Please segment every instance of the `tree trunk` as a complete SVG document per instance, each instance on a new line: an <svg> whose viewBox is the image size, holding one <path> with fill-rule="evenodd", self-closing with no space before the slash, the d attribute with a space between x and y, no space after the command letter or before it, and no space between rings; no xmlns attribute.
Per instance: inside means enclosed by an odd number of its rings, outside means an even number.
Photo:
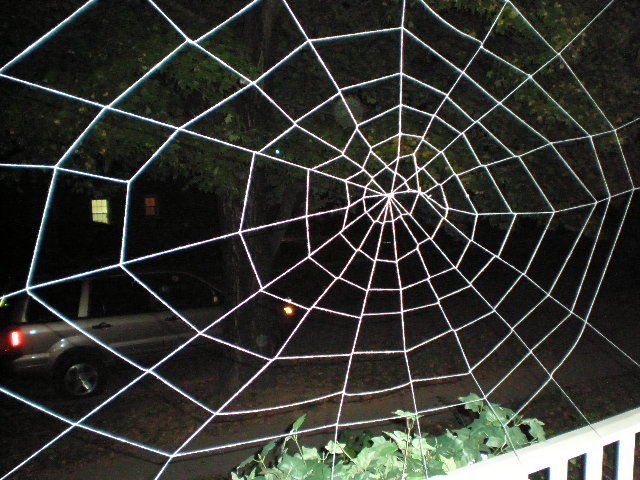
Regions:
<svg viewBox="0 0 640 480"><path fill-rule="evenodd" d="M231 287L230 299L235 306L260 288L252 267L252 263L262 277L268 277L284 233L284 229L269 235L253 235L246 239L253 254L250 261L239 238L229 245L224 253L223 267L225 275ZM244 32L245 40L256 61L261 68L272 57L272 30L278 4L275 0L266 0L263 4L261 11L247 13L250 20L246 22ZM238 318L240 314L233 316L234 336L244 345L263 353L270 348L260 339L271 330L268 325L260 325L260 319L271 317L260 313L256 302L251 302L250 307L243 309L242 315L249 318ZM251 189L248 193L245 220L245 225L255 225L267 223L270 216L266 209L267 199L264 195L269 193L265 189L269 172L259 168L254 168ZM220 222L226 232L235 230L242 211L241 200L227 195L222 195L220 199ZM261 114L249 106L241 114L248 129L252 126L254 116ZM293 202L285 202L275 199L279 204L280 214L288 215L293 207Z"/></svg>
<svg viewBox="0 0 640 480"><path fill-rule="evenodd" d="M237 305L260 290L260 286L254 268L263 284L269 282L273 277L274 266L286 229L286 225L243 236L251 256L249 257L239 236L225 242L222 253L222 264L225 284L229 286L226 293L231 306ZM260 294L233 315L224 334L236 343L262 354L271 355L278 349L280 340L275 316L266 311L264 303L267 298ZM270 192L268 188L267 177L269 172L254 169L251 189L247 196L247 204L245 212L245 226L265 225L277 219L290 218L298 200L299 192L292 186L283 198L269 199ZM241 199L223 195L218 199L220 224L224 232L236 231L242 212L242 203Z"/></svg>
<svg viewBox="0 0 640 480"><path fill-rule="evenodd" d="M254 267L263 282L270 280L276 257L286 231L284 227L270 229L243 236L251 254L249 258L240 238L236 237L226 242L222 249L222 266L226 284L228 288L227 295L230 307L235 307L260 290ZM259 293L249 302L233 313L225 324L224 336L233 343L265 356L273 356L281 345L282 337L277 317L265 302L269 298ZM246 226L266 225L277 219L290 218L296 203L299 192L292 188L286 189L283 198L273 198L274 194L270 187L270 168L255 166L252 173L251 188L248 193L244 215ZM272 37L273 24L278 14L278 1L266 0L262 6L262 10L248 13L251 18L246 24L244 33L246 43L260 69L270 64L274 55ZM243 207L244 191L237 195L222 193L217 197L220 223L223 232L233 232L238 230ZM235 391L244 383L243 374L249 357L234 349L233 365L228 372L227 394ZM265 114L248 105L240 114L246 129L250 130L257 115ZM287 180L279 178L279 182Z"/></svg>

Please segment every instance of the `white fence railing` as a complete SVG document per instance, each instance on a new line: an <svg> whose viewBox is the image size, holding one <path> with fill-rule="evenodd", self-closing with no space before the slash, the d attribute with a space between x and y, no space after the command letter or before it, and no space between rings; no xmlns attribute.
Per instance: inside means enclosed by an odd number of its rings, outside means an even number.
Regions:
<svg viewBox="0 0 640 480"><path fill-rule="evenodd" d="M510 452L458 470L437 478L451 480L527 480L530 474L545 470L549 472L548 480L567 480L568 460L584 455L584 480L602 480L603 456L603 447L612 444L616 444L615 480L633 480L640 477L639 471L634 478L635 437L640 430L640 408L633 410L568 433L552 438L544 442L526 447L515 452Z"/></svg>

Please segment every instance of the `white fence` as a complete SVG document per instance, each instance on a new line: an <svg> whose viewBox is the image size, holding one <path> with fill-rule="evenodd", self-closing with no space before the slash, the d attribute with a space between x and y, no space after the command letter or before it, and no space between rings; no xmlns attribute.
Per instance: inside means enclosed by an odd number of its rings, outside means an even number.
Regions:
<svg viewBox="0 0 640 480"><path fill-rule="evenodd" d="M634 476L635 436L640 430L640 408L633 410L580 429L572 431L537 444L472 465L437 478L451 480L527 480L530 474L543 470L548 470L550 480L567 480L568 460L584 455L585 459L583 464L585 480L602 480L603 454L603 447L612 444L617 444L616 472L615 480L634 480L640 477L640 471Z"/></svg>

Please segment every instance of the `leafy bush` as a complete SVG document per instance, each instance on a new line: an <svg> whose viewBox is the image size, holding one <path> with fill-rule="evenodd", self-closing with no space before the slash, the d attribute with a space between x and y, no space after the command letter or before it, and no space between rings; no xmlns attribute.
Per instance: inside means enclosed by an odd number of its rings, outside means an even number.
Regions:
<svg viewBox="0 0 640 480"><path fill-rule="evenodd" d="M499 454L510 448L517 448L546 439L542 421L532 418L525 418L498 404L486 403L474 393L459 399L474 418L470 424L457 430L448 430L439 436L419 435L416 431L416 423L419 417L409 412L398 411L394 413L405 422L405 431L386 432L382 435L374 436L368 432L357 434L344 432L338 442L330 441L321 449L302 446L299 442L297 433L305 420L306 414L299 418L293 425L289 433L279 444L272 442L266 445L259 453L240 464L232 474L232 480L323 480L332 478L338 480L396 480L401 479L414 480L445 473ZM333 478L330 472L334 465Z"/></svg>

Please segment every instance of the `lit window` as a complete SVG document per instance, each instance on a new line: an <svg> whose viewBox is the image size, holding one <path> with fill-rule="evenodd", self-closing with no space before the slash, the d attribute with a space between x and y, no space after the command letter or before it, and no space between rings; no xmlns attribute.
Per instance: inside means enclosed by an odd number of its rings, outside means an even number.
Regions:
<svg viewBox="0 0 640 480"><path fill-rule="evenodd" d="M93 222L97 223L110 224L109 211L109 204L107 199L94 199L91 201L92 213L92 218Z"/></svg>
<svg viewBox="0 0 640 480"><path fill-rule="evenodd" d="M154 196L146 196L144 200L145 216L151 217L159 215L157 198Z"/></svg>

